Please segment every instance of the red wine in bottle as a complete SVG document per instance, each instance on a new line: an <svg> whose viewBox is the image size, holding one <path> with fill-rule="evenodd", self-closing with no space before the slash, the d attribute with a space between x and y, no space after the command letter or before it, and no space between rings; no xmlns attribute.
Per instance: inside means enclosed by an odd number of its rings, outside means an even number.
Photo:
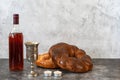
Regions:
<svg viewBox="0 0 120 80"><path fill-rule="evenodd" d="M14 14L13 17L13 28L11 32L9 34L9 67L10 71L19 71L23 70L24 65L23 54L23 33L19 31L19 14Z"/></svg>

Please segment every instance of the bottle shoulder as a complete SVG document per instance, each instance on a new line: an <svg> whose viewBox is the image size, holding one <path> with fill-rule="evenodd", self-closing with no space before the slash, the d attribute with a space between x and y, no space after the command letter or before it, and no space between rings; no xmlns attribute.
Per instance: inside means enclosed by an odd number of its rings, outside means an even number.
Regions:
<svg viewBox="0 0 120 80"><path fill-rule="evenodd" d="M23 37L23 33L21 32L16 32L14 33L9 33L9 37L19 36Z"/></svg>

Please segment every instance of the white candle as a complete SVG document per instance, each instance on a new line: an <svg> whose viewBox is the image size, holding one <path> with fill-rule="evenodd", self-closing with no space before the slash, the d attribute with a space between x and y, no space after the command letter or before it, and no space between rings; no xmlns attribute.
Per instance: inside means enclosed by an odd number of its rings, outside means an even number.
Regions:
<svg viewBox="0 0 120 80"><path fill-rule="evenodd" d="M55 77L59 77L62 76L62 72L60 71L54 71L54 75Z"/></svg>
<svg viewBox="0 0 120 80"><path fill-rule="evenodd" d="M52 71L46 70L48 71L44 71L44 76L47 76L45 77L50 76L52 75Z"/></svg>

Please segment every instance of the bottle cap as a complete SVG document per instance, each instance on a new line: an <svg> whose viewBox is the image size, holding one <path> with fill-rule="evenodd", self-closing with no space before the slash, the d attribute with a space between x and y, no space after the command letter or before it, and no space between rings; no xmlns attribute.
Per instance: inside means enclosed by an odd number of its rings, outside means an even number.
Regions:
<svg viewBox="0 0 120 80"><path fill-rule="evenodd" d="M19 14L13 14L13 24L19 24Z"/></svg>

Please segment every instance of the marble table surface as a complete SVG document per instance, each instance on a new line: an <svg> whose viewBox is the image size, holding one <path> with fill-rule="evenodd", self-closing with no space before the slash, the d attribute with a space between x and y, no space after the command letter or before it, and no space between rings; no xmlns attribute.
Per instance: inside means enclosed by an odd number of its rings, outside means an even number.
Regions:
<svg viewBox="0 0 120 80"><path fill-rule="evenodd" d="M93 70L86 73L73 73L59 69L46 69L38 67L36 67L36 71L40 74L39 75L38 77L28 77L27 75L30 70L30 65L25 59L24 62L24 70L19 72L15 72L9 71L9 68L8 59L0 59L0 80L120 80L120 59L93 59L93 63L94 65ZM44 78L43 73L45 70L52 70L50 71L61 70L63 72L63 76L62 77L58 77L56 78L52 76L53 77L45 77Z"/></svg>

